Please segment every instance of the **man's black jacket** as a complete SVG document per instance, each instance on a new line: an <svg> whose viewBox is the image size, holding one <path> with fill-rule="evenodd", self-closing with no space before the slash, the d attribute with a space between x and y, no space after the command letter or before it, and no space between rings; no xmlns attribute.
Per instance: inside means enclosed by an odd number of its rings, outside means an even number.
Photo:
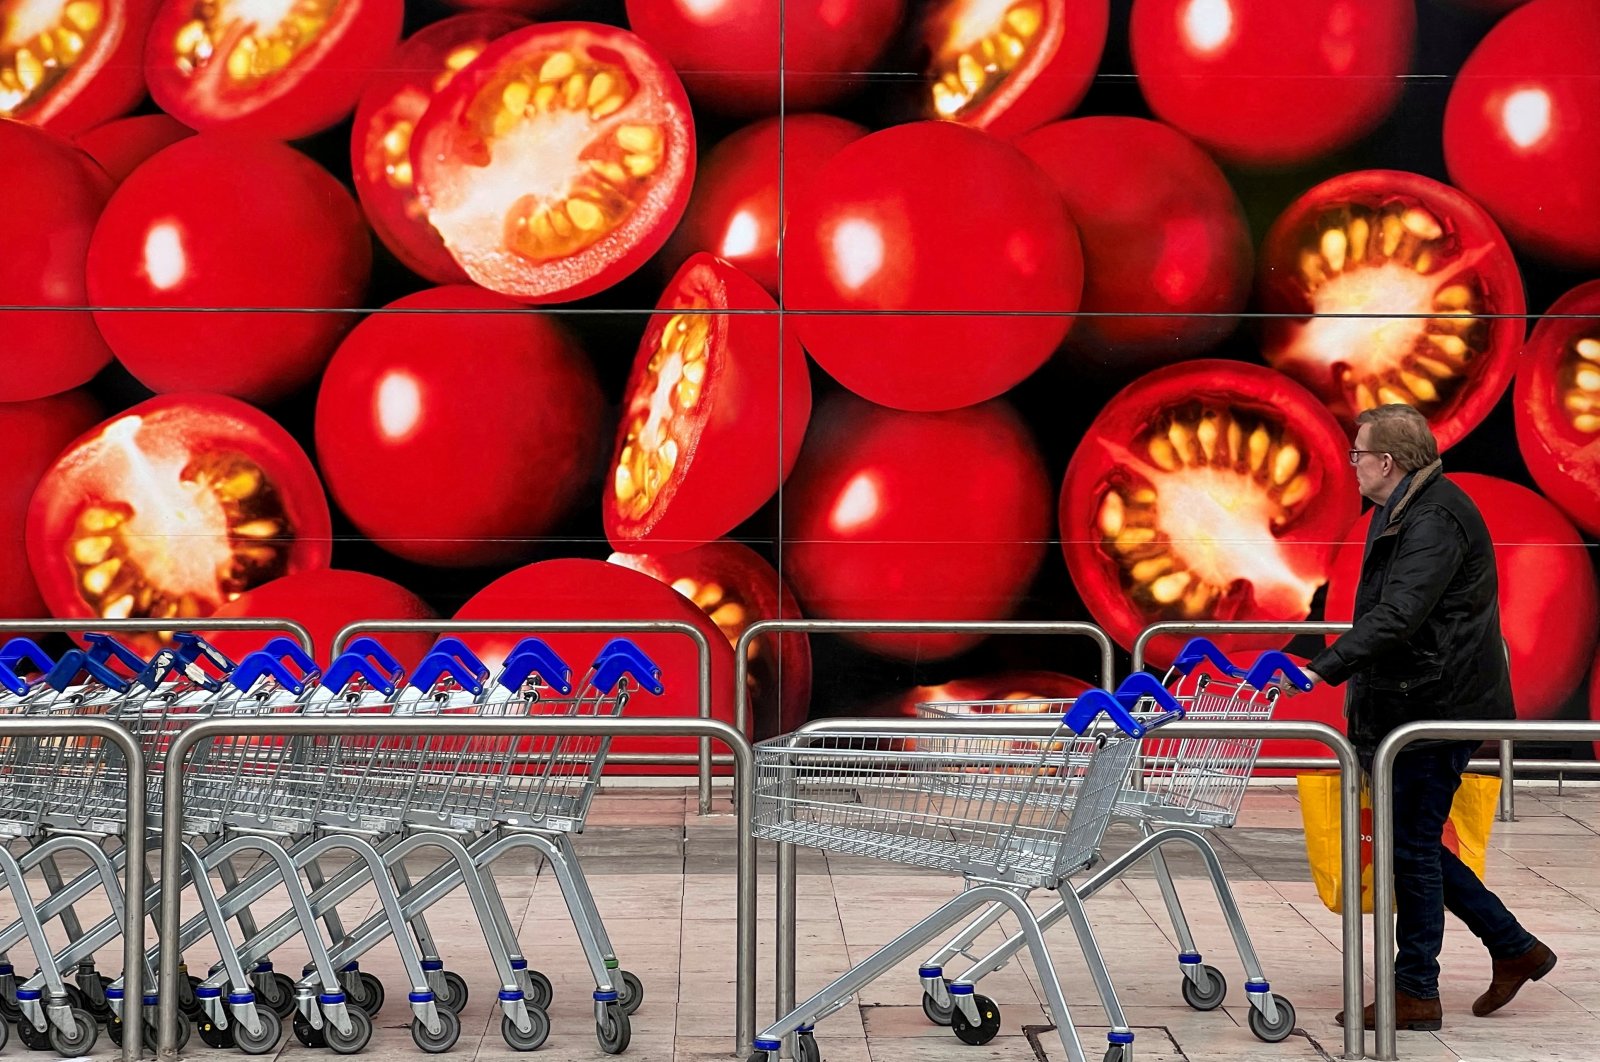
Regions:
<svg viewBox="0 0 1600 1062"><path fill-rule="evenodd" d="M1418 720L1513 719L1514 710L1498 609L1498 583L1491 539L1480 513L1467 494L1441 474L1440 462L1418 470L1364 559L1355 602L1353 628L1310 661L1310 668L1333 685L1351 682L1346 701L1349 738L1359 748L1373 749L1385 735L1402 724Z"/></svg>

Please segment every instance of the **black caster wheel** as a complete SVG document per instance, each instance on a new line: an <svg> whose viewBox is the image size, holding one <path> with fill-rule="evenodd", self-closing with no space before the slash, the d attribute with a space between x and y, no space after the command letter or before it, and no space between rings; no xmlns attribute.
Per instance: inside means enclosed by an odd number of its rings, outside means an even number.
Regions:
<svg viewBox="0 0 1600 1062"><path fill-rule="evenodd" d="M314 1028L304 1017L296 1014L293 1023L293 1034L298 1042L307 1047L320 1049L328 1047L323 1029Z"/></svg>
<svg viewBox="0 0 1600 1062"><path fill-rule="evenodd" d="M529 969L524 971L525 997L528 1005L544 1011L548 1010L553 1000L553 986L549 978L541 972Z"/></svg>
<svg viewBox="0 0 1600 1062"><path fill-rule="evenodd" d="M355 1054L364 1050L370 1042L374 1031L371 1020L364 1011L357 1007L346 1007L346 1013L351 1027L349 1032L342 1032L330 1021L326 1021L322 1031L328 1047L338 1054Z"/></svg>
<svg viewBox="0 0 1600 1062"><path fill-rule="evenodd" d="M203 1017L195 1023L195 1029L203 1043L210 1047L220 1049L230 1049L236 1046L234 1034L235 1025L231 1021L227 1028L220 1028L213 1024L209 1017Z"/></svg>
<svg viewBox="0 0 1600 1062"><path fill-rule="evenodd" d="M953 1004L946 1004L941 1006L929 992L925 991L922 1000L922 1005L926 1018L935 1025L948 1026L952 1023Z"/></svg>
<svg viewBox="0 0 1600 1062"><path fill-rule="evenodd" d="M1123 1062L1126 1057L1125 1045L1119 1044L1109 1045L1103 1058L1103 1062Z"/></svg>
<svg viewBox="0 0 1600 1062"><path fill-rule="evenodd" d="M4 1049L9 1038L10 1034L10 1025L0 1020L0 1049Z"/></svg>
<svg viewBox="0 0 1600 1062"><path fill-rule="evenodd" d="M526 1034L518 1029L515 1022L508 1016L502 1016L502 1036L508 1046L517 1051L534 1051L541 1047L547 1039L550 1031L550 1021L544 1009L528 1005L527 1010L531 1028Z"/></svg>
<svg viewBox="0 0 1600 1062"><path fill-rule="evenodd" d="M770 1053L764 1050L757 1050L748 1056L746 1062L777 1062Z"/></svg>
<svg viewBox="0 0 1600 1062"><path fill-rule="evenodd" d="M179 997L178 1003L180 1011L192 1021L197 1022L204 1019L204 1011L196 996L196 989L203 983L201 978L194 975L187 975L184 979L180 980L178 989Z"/></svg>
<svg viewBox="0 0 1600 1062"><path fill-rule="evenodd" d="M466 1007L469 997L469 988L464 978L453 971L446 970L440 972L441 990L435 992L436 1001L439 1005L451 1010L459 1015Z"/></svg>
<svg viewBox="0 0 1600 1062"><path fill-rule="evenodd" d="M365 1011L371 1017L376 1017L381 1010L386 998L386 992L381 982L376 976L365 971L353 971L343 975L341 980L349 1002Z"/></svg>
<svg viewBox="0 0 1600 1062"><path fill-rule="evenodd" d="M258 974L253 978L255 992L257 999L280 1018L288 1018L295 1013L294 992L294 982L288 975L273 971L265 974Z"/></svg>
<svg viewBox="0 0 1600 1062"><path fill-rule="evenodd" d="M796 1062L821 1062L822 1056L813 1034L809 1032L799 1033L796 1039L795 1056Z"/></svg>
<svg viewBox="0 0 1600 1062"><path fill-rule="evenodd" d="M230 1030L236 1045L243 1053L251 1055L266 1055L276 1051L283 1035L283 1023L281 1017L269 1007L258 1001L255 1008L259 1031L252 1034L240 1021L234 1020Z"/></svg>
<svg viewBox="0 0 1600 1062"><path fill-rule="evenodd" d="M456 1045L461 1032L460 1020L456 1013L448 1009L436 1005L435 1009L440 1026L438 1033L431 1032L422 1020L414 1018L410 1026L413 1039L417 1046L427 1053L435 1054L447 1051Z"/></svg>
<svg viewBox="0 0 1600 1062"><path fill-rule="evenodd" d="M640 978L631 972L624 970L619 972L620 987L619 992L619 1002L626 1013L631 1016L638 1010L644 999L644 987Z"/></svg>
<svg viewBox="0 0 1600 1062"><path fill-rule="evenodd" d="M619 1003L607 1003L605 1007L605 1017L596 1024L596 1034L599 1045L605 1053L613 1055L624 1053L631 1040L631 1023L628 1015Z"/></svg>
<svg viewBox="0 0 1600 1062"><path fill-rule="evenodd" d="M50 1050L49 1030L39 1030L28 1019L24 1018L17 1027L19 1041L29 1050L38 1051Z"/></svg>
<svg viewBox="0 0 1600 1062"><path fill-rule="evenodd" d="M979 1011L980 1021L975 1025L969 1022L961 1007L953 1005L951 1027L957 1038L966 1044L977 1046L986 1044L993 1040L998 1033L1001 1024L998 1006L990 998L980 995L973 995L973 999Z"/></svg>
<svg viewBox="0 0 1600 1062"><path fill-rule="evenodd" d="M1289 1036L1295 1026L1296 1015L1293 1006L1281 996L1273 995L1273 1000L1276 1005L1278 1017L1276 1022L1268 1022L1263 1013L1252 1006L1249 1011L1248 1024L1251 1031L1260 1040L1270 1043L1280 1042Z"/></svg>
<svg viewBox="0 0 1600 1062"><path fill-rule="evenodd" d="M1199 980L1198 984L1187 976L1183 976L1181 988L1182 997L1189 1006L1198 1011L1210 1011L1219 1006L1225 997L1227 988L1226 981L1220 971L1208 964L1198 968Z"/></svg>
<svg viewBox="0 0 1600 1062"><path fill-rule="evenodd" d="M0 993L0 1020L13 1025L20 1024L23 1020L20 1008L13 997Z"/></svg>
<svg viewBox="0 0 1600 1062"><path fill-rule="evenodd" d="M74 1005L70 1012L72 1027L71 1031L63 1031L52 1024L47 1032L49 1046L65 1058L85 1056L91 1051L98 1037L99 1025L88 1011Z"/></svg>

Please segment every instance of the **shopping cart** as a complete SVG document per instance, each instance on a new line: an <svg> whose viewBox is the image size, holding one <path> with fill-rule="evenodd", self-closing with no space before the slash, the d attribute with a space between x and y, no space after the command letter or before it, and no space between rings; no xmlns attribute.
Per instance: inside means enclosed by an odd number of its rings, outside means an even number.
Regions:
<svg viewBox="0 0 1600 1062"><path fill-rule="evenodd" d="M821 1062L813 1031L815 1022L846 1005L856 993L973 911L996 903L1018 917L1070 1062L1086 1062L1044 939L1025 897L1032 888L1060 890L1112 1026L1105 1058L1110 1062L1124 1058L1134 1042L1081 903L1071 888L1061 889L1070 876L1091 864L1138 751L1137 737L1182 714L1182 709L1158 688L1169 711L1140 720L1105 690L1091 690L1069 706L1055 732L1046 737L974 735L933 721L913 737L890 736L870 730L801 732L758 744L752 832L759 838L961 874L967 888L759 1034L750 1062L775 1062L784 1036L797 1032L796 1059ZM953 1020L958 1028L979 1027L986 1021L971 990L952 985ZM1102 711L1117 725L1094 725Z"/></svg>
<svg viewBox="0 0 1600 1062"><path fill-rule="evenodd" d="M1200 854L1244 969L1251 1031L1265 1042L1279 1042L1293 1031L1296 1012L1288 1000L1271 992L1220 861L1204 830L1234 825L1262 738L1197 738L1154 735L1143 739L1138 766L1117 798L1112 822L1129 825L1140 833L1139 843L1077 884L1075 901L1064 899L1039 916L1040 928L1048 929L1145 858L1149 859L1178 941L1182 998L1198 1011L1219 1007L1226 993L1226 981L1219 970L1202 962L1161 848L1169 844L1186 844ZM1261 654L1248 669L1236 666L1208 640L1196 638L1183 648L1163 681L1145 674L1131 676L1118 691L1118 697L1136 717L1156 708L1155 692L1167 688L1191 720L1268 723L1279 697L1278 676L1307 689L1307 679L1290 659L1278 651ZM952 995L969 991L983 977L1004 967L1027 939L1018 933L980 958L970 952L981 934L1007 913L998 905L983 913L921 965L925 1014L937 1024L953 1023ZM1010 706L1000 702L944 702L919 705L920 714L933 720L1002 713ZM964 1042L985 1043L999 1030L998 1007L980 996L991 1021L982 1030L956 1030ZM944 969L959 955L971 961L964 973L950 981ZM1200 665L1209 662L1217 674L1196 673ZM1053 702L1039 702L1048 711Z"/></svg>

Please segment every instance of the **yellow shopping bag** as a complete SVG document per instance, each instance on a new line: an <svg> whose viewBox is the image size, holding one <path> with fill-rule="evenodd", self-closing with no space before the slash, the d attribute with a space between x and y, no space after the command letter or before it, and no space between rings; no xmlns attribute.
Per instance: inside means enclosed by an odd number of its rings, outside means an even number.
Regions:
<svg viewBox="0 0 1600 1062"><path fill-rule="evenodd" d="M1315 772L1297 776L1309 866L1322 903L1335 913L1342 912L1339 781L1337 772ZM1465 774L1457 791L1443 835L1444 844L1483 880L1485 873L1487 843L1499 798L1500 780L1498 776ZM1361 796L1361 835L1362 911L1372 911L1372 835L1370 793L1364 785Z"/></svg>

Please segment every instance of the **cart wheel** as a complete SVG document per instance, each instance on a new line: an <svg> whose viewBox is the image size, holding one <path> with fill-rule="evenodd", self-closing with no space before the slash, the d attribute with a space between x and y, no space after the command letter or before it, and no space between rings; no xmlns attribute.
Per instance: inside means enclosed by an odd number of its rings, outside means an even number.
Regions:
<svg viewBox="0 0 1600 1062"><path fill-rule="evenodd" d="M798 1033L796 1040L796 1062L821 1062L822 1058L820 1049L816 1042L813 1034L809 1032Z"/></svg>
<svg viewBox="0 0 1600 1062"><path fill-rule="evenodd" d="M293 1023L293 1035L303 1046L320 1049L328 1046L323 1030L314 1028L304 1017L296 1014Z"/></svg>
<svg viewBox="0 0 1600 1062"><path fill-rule="evenodd" d="M1124 1062L1126 1055L1124 1045L1118 1044L1114 1044L1109 1046L1103 1058L1103 1062Z"/></svg>
<svg viewBox="0 0 1600 1062"><path fill-rule="evenodd" d="M747 1057L746 1062L773 1062L768 1052L763 1050L757 1050Z"/></svg>
<svg viewBox="0 0 1600 1062"><path fill-rule="evenodd" d="M187 975L184 979L180 980L178 986L179 997L178 1002L180 1011L192 1019L198 1019L205 1013L197 999L195 990L203 983L201 978L194 975Z"/></svg>
<svg viewBox="0 0 1600 1062"><path fill-rule="evenodd" d="M369 1016L376 1017L381 1010L386 998L386 993L382 982L374 975L365 971L354 971L341 978L349 1002L367 1012Z"/></svg>
<svg viewBox="0 0 1600 1062"><path fill-rule="evenodd" d="M529 1006L547 1011L553 1000L553 986L549 978L541 972L529 969L524 972L524 995Z"/></svg>
<svg viewBox="0 0 1600 1062"><path fill-rule="evenodd" d="M283 1036L283 1025L281 1017L268 1006L258 1001L255 1008L260 1029L259 1033L253 1034L241 1023L236 1021L232 1024L231 1030L237 1046L244 1054L259 1055L271 1054L276 1050Z"/></svg>
<svg viewBox="0 0 1600 1062"><path fill-rule="evenodd" d="M219 1049L233 1048L235 1044L234 1026L232 1022L227 1029L216 1027L208 1017L203 1017L196 1022L195 1028L203 1042L208 1046Z"/></svg>
<svg viewBox="0 0 1600 1062"><path fill-rule="evenodd" d="M294 981L287 975L274 971L268 974L257 976L254 983L257 999L271 1010L280 1018L289 1018L295 1012L294 995Z"/></svg>
<svg viewBox="0 0 1600 1062"><path fill-rule="evenodd" d="M31 1050L38 1051L50 1050L49 1030L39 1030L25 1017L18 1024L17 1028L19 1039L24 1046Z"/></svg>
<svg viewBox="0 0 1600 1062"><path fill-rule="evenodd" d="M627 1048L631 1040L631 1023L628 1015L619 1003L608 1003L605 1007L605 1017L596 1026L597 1039L601 1048L605 1053L614 1055L623 1053Z"/></svg>
<svg viewBox="0 0 1600 1062"><path fill-rule="evenodd" d="M435 993L438 1004L459 1014L465 1009L469 996L469 988L464 978L453 971L441 971L440 978L444 989Z"/></svg>
<svg viewBox="0 0 1600 1062"><path fill-rule="evenodd" d="M1296 1017L1295 1011L1289 1001L1280 996L1274 995L1273 999L1278 1010L1278 1021L1268 1022L1263 1013L1252 1006L1249 1011L1248 1023L1251 1030L1260 1040L1271 1043L1281 1042L1293 1031Z"/></svg>
<svg viewBox="0 0 1600 1062"><path fill-rule="evenodd" d="M148 1022L141 1022L145 1044L153 1051L157 1049L159 1034L156 1026ZM187 1022L179 1022L177 1026L176 1039L176 1049L182 1051L187 1045L191 1038L191 1025Z"/></svg>
<svg viewBox="0 0 1600 1062"><path fill-rule="evenodd" d="M625 1012L631 1016L638 1010L644 999L644 987L640 978L630 971L622 970L619 976L621 983L618 1001Z"/></svg>
<svg viewBox="0 0 1600 1062"><path fill-rule="evenodd" d="M118 1019L114 1017L106 1023L106 1030L109 1038L115 1046L121 1047L123 1041L123 1023Z"/></svg>
<svg viewBox="0 0 1600 1062"><path fill-rule="evenodd" d="M0 1050L3 1050L9 1038L10 1032L9 1024L0 1020Z"/></svg>
<svg viewBox="0 0 1600 1062"><path fill-rule="evenodd" d="M1226 995L1226 980L1219 970L1209 965L1203 965L1198 969L1199 979L1198 984L1187 976L1182 977L1181 991L1182 997L1189 1006L1198 1011L1210 1011L1219 1006Z"/></svg>
<svg viewBox="0 0 1600 1062"><path fill-rule="evenodd" d="M550 1021L544 1009L529 1005L527 1011L530 1022L530 1030L525 1034L519 1030L515 1022L508 1016L502 1016L502 1035L508 1046L518 1051L534 1051L541 1047L548 1038L550 1031Z"/></svg>
<svg viewBox="0 0 1600 1062"><path fill-rule="evenodd" d="M328 1047L338 1054L355 1054L365 1049L369 1044L373 1034L371 1019L359 1007L349 1007L345 1010L352 1029L347 1033L343 1033L330 1021L326 1021L322 1031Z"/></svg>
<svg viewBox="0 0 1600 1062"><path fill-rule="evenodd" d="M70 1012L73 1029L68 1033L52 1025L47 1032L49 1045L63 1057L77 1057L87 1055L93 1047L98 1037L99 1026L92 1016L84 1009L74 1006Z"/></svg>
<svg viewBox="0 0 1600 1062"><path fill-rule="evenodd" d="M925 1015L934 1025L948 1026L952 1024L953 1003L941 1006L931 994L925 991L923 997L922 1004Z"/></svg>
<svg viewBox="0 0 1600 1062"><path fill-rule="evenodd" d="M967 1044L976 1046L986 1044L993 1040L998 1033L1001 1024L998 1007L992 999L981 995L973 995L973 999L979 1009L980 1023L976 1025L970 1024L960 1007L953 1005L951 1027L958 1039Z"/></svg>
<svg viewBox="0 0 1600 1062"><path fill-rule="evenodd" d="M450 1050L458 1042L461 1031L460 1021L456 1013L446 1008L436 1006L435 1011L441 1027L437 1034L430 1032L425 1022L415 1017L411 1024L411 1033L414 1041L425 1053L436 1054Z"/></svg>
<svg viewBox="0 0 1600 1062"><path fill-rule="evenodd" d="M18 1024L23 1020L21 1011L15 1000L4 993L0 993L0 1020L12 1024Z"/></svg>

